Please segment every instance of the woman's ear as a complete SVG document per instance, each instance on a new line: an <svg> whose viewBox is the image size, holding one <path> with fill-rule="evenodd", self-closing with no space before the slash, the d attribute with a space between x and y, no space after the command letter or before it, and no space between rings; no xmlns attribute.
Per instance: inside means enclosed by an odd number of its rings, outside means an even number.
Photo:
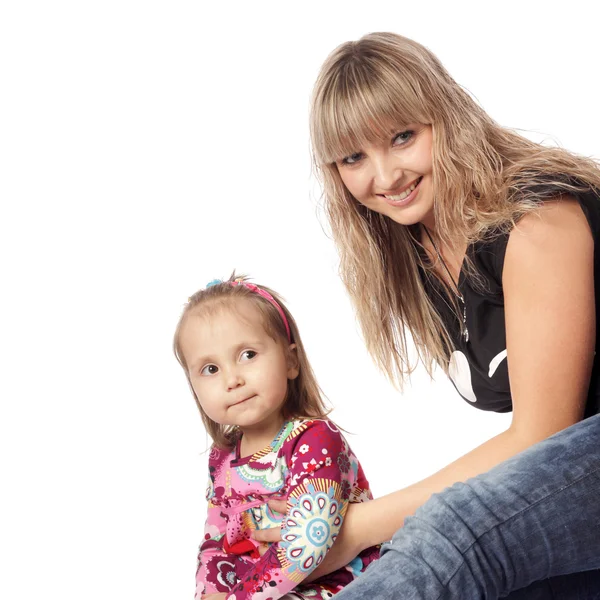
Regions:
<svg viewBox="0 0 600 600"><path fill-rule="evenodd" d="M287 351L287 363L288 367L287 376L288 379L292 380L298 377L299 373L299 364L298 357L296 349L296 344L289 344Z"/></svg>

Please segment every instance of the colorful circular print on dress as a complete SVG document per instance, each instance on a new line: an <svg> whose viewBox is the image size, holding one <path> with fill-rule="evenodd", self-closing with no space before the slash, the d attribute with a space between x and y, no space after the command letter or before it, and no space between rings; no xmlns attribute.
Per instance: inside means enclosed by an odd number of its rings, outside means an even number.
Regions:
<svg viewBox="0 0 600 600"><path fill-rule="evenodd" d="M336 498L335 490L329 481L327 491L317 490L319 479L307 484L304 494L288 499L294 505L289 509L288 516L284 519L281 546L285 553L285 557L290 564L302 573L307 573L313 570L323 559L337 537L342 523L342 517L339 512L341 506ZM304 486L300 486L293 491L296 494Z"/></svg>

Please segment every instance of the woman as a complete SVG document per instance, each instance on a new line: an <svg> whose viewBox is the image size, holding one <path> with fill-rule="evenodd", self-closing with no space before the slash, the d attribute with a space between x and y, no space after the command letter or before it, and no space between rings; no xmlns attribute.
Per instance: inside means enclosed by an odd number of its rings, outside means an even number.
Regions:
<svg viewBox="0 0 600 600"><path fill-rule="evenodd" d="M463 397L479 409L514 413L510 428L419 483L349 511L342 534L320 573L346 563L364 547L394 538L382 548L382 558L338 596L342 598L462 598L535 597L600 598L600 546L600 424L599 407L600 361L595 354L600 296L594 295L595 282L600 280L600 173L597 164L561 149L543 147L497 125L447 73L436 57L421 45L393 34L372 34L338 47L324 64L315 87L311 117L312 142L333 234L341 256L341 275L356 308L369 351L390 380L400 386L412 367L407 354L406 328L429 372L436 362L446 370Z"/></svg>

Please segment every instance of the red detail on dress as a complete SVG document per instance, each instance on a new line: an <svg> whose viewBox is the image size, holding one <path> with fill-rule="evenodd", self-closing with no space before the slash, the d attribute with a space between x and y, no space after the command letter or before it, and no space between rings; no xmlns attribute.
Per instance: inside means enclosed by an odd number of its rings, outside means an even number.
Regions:
<svg viewBox="0 0 600 600"><path fill-rule="evenodd" d="M225 537L223 545L223 548L226 553L238 555L248 554L252 558L260 558L259 552L257 548L249 539L245 539L234 543L231 546Z"/></svg>

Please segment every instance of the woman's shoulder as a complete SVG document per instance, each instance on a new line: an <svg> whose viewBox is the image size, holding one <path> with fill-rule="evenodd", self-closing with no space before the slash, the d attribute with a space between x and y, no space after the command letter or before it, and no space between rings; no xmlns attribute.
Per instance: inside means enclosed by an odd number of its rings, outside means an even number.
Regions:
<svg viewBox="0 0 600 600"><path fill-rule="evenodd" d="M527 256L535 257L535 253L562 246L568 251L568 247L572 245L577 253L578 242L587 237L595 245L600 235L600 197L593 191L574 194L562 194L541 198L538 206L521 217L514 225L489 232L484 238L470 245L468 253L477 273L486 279L489 287L501 291L507 251L510 242L511 251L509 255L518 260Z"/></svg>
<svg viewBox="0 0 600 600"><path fill-rule="evenodd" d="M574 268L583 267L592 261L597 230L590 221L580 199L574 196L565 194L543 202L537 210L523 216L510 233L506 253L504 271L510 266L511 272L524 270L533 275L537 265L551 269L553 265ZM539 273L543 275L543 270Z"/></svg>
<svg viewBox="0 0 600 600"><path fill-rule="evenodd" d="M591 223L588 214L594 211L594 205L584 201L583 197L567 194L561 195L542 201L537 209L524 215L510 232L510 237L533 236L542 240L558 231L569 233L581 233L589 230L592 234L596 234L596 223ZM600 210L600 200L597 200L598 208Z"/></svg>
<svg viewBox="0 0 600 600"><path fill-rule="evenodd" d="M514 197L525 201L530 206L534 208L519 218L517 226L533 228L536 220L538 233L542 233L541 229L545 226L550 228L578 226L570 220L569 215L584 215L594 240L600 231L600 189L596 186L570 175L556 175L544 174L524 181L515 185ZM584 220L580 220L580 226L584 224ZM561 222L565 215L565 223Z"/></svg>
<svg viewBox="0 0 600 600"><path fill-rule="evenodd" d="M590 210L594 210L593 205L584 204L579 196L563 194L546 200L535 210L523 216L511 231L508 240L508 248L511 250L507 257L513 256L520 259L525 259L530 255L534 256L547 251L560 251L567 252L571 249L576 250L582 247L593 245L598 233L598 224L595 219L589 219ZM572 258L577 257L576 252Z"/></svg>

